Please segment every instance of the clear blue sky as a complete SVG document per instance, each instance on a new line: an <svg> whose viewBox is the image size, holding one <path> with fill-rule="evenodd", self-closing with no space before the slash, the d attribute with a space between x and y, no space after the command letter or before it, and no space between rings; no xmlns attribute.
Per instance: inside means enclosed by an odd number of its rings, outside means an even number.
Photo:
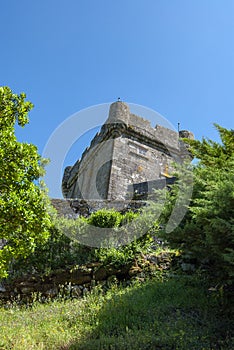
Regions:
<svg viewBox="0 0 234 350"><path fill-rule="evenodd" d="M217 140L217 134L212 125L215 122L227 128L233 128L234 100L234 0L228 0L84 0L42 0L38 1L26 0L0 0L1 41L0 46L0 72L1 84L11 87L13 91L18 93L24 91L35 106L30 115L30 124L21 131L17 131L19 139L36 144L41 154L48 139L56 127L74 113L88 107L99 104L113 102L120 96L123 101L139 104L157 111L170 121L175 127L179 121L182 128L192 130L198 140L203 136ZM59 196L60 189L56 188L52 190L51 196Z"/></svg>

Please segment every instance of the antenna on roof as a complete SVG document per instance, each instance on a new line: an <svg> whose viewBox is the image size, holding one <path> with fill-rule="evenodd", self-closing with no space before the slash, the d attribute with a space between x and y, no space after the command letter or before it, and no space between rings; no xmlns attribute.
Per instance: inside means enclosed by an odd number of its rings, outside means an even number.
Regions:
<svg viewBox="0 0 234 350"><path fill-rule="evenodd" d="M178 134L180 131L180 122L178 122Z"/></svg>

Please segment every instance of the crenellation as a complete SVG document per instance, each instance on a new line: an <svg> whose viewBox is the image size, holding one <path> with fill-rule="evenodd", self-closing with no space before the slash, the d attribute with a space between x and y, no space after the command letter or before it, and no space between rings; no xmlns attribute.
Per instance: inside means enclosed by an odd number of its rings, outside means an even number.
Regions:
<svg viewBox="0 0 234 350"><path fill-rule="evenodd" d="M136 126L140 128L145 130L149 130L153 128L152 127L151 124L149 120L143 118L131 113L130 116L129 121L129 125L133 126L131 127L136 127Z"/></svg>
<svg viewBox="0 0 234 350"><path fill-rule="evenodd" d="M108 118L104 124L83 153L80 160L76 162L74 166L65 169L62 187L64 197L70 199L75 198L89 200L123 200L127 197L128 189L136 183L144 183L148 181L152 184L156 181L171 177L174 161L182 162L188 155L188 151L181 141L180 137L194 137L191 132L184 130L179 133L159 125L152 127L150 121L131 113L128 106L124 103L119 101L111 104Z"/></svg>

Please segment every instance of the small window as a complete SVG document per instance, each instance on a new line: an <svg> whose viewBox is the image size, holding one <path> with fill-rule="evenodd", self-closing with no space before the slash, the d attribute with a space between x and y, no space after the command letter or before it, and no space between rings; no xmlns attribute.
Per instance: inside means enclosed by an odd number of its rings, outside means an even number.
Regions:
<svg viewBox="0 0 234 350"><path fill-rule="evenodd" d="M130 152L140 155L146 156L148 150L147 149L147 148L142 147L132 142L129 142Z"/></svg>
<svg viewBox="0 0 234 350"><path fill-rule="evenodd" d="M142 148L138 148L138 150L139 154L144 155L146 155L147 151L147 150Z"/></svg>

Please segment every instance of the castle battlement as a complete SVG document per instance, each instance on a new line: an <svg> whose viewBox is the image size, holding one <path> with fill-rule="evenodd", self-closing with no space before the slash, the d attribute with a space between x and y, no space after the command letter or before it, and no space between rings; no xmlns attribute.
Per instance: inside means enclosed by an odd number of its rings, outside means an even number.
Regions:
<svg viewBox="0 0 234 350"><path fill-rule="evenodd" d="M149 181L153 181L165 176L165 168L168 173L173 171L173 162L180 162L189 154L180 141L180 137L185 137L192 138L193 134L188 131L177 132L159 125L152 127L150 121L141 117L131 113L128 105L120 101L111 104L108 117L106 121L90 143L90 146L85 149L80 159L72 166L67 167L64 172L62 187L64 197L70 199L74 198L92 200L123 200L126 198L128 189L135 183L139 183Z"/></svg>

